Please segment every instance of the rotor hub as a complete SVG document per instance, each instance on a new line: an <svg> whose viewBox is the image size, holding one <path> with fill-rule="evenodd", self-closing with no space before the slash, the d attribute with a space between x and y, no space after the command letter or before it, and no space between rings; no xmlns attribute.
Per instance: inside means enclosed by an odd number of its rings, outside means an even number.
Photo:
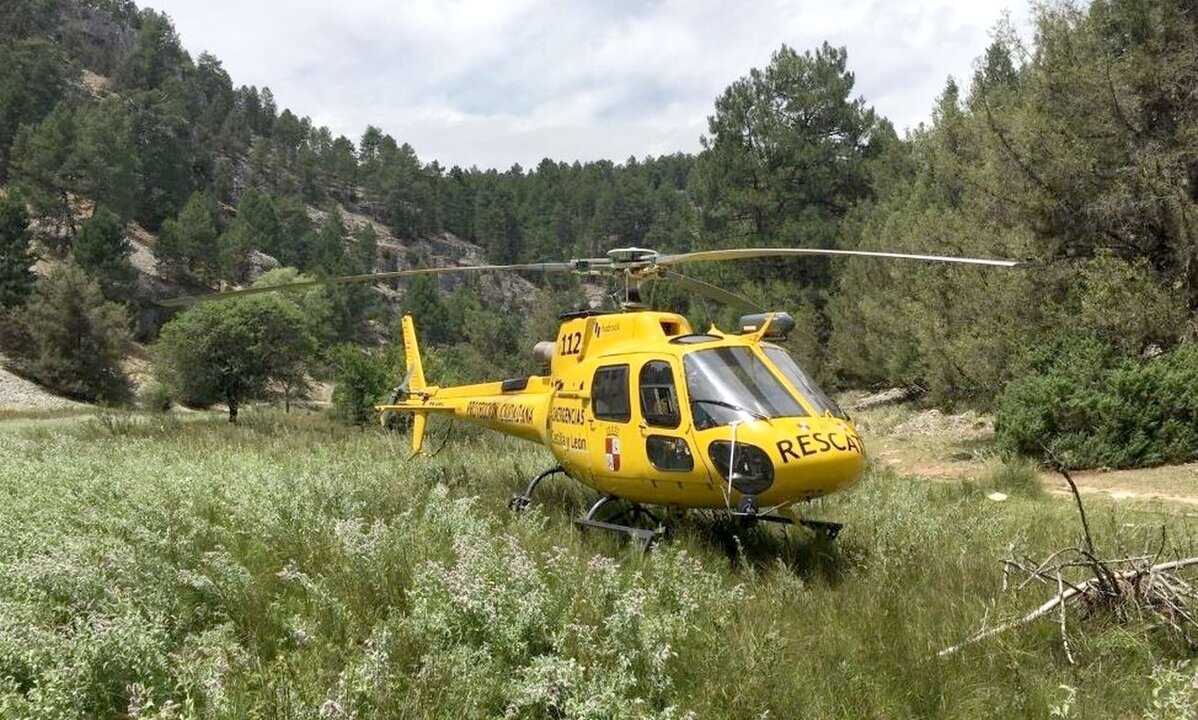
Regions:
<svg viewBox="0 0 1198 720"><path fill-rule="evenodd" d="M633 247L612 249L606 253L612 269L638 273L655 267L659 253L652 249Z"/></svg>

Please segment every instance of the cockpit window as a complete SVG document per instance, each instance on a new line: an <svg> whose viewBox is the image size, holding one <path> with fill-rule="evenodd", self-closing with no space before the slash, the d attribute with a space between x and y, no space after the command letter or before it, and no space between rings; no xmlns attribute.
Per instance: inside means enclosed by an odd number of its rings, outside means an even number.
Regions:
<svg viewBox="0 0 1198 720"><path fill-rule="evenodd" d="M722 347L692 352L683 357L690 405L696 428L700 430L727 424L737 420L746 421L764 418L803 416L807 413L765 363L747 347Z"/></svg>
<svg viewBox="0 0 1198 720"><path fill-rule="evenodd" d="M842 408L828 396L805 374L801 368L786 351L779 347L765 345L764 350L769 359L807 400L818 414L831 414L838 417L846 417Z"/></svg>

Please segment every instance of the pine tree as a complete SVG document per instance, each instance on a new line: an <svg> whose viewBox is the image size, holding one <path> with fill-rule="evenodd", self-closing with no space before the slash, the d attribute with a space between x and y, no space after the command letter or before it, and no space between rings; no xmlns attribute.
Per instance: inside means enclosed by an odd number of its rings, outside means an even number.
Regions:
<svg viewBox="0 0 1198 720"><path fill-rule="evenodd" d="M132 294L136 273L129 261L132 251L132 247L119 221L113 213L102 211L84 222L72 246L72 257L79 267L95 279L106 297L111 300L128 300Z"/></svg>
<svg viewBox="0 0 1198 720"><path fill-rule="evenodd" d="M373 288L365 284L356 283L329 287L330 296L336 307L335 325L338 337L344 340L361 341L370 336L364 320L378 307L378 296ZM371 224L361 223L352 231L353 243L351 250L346 254L343 250L337 261L337 274L363 274L375 271L377 259L377 233ZM336 239L340 247L341 237Z"/></svg>
<svg viewBox="0 0 1198 720"><path fill-rule="evenodd" d="M305 270L313 269L312 259L315 231L303 198L298 195L286 195L273 200L273 205L278 222L277 240L273 251L264 250L279 260L282 265L296 267Z"/></svg>
<svg viewBox="0 0 1198 720"><path fill-rule="evenodd" d="M314 243L311 249L308 267L319 274L331 275L340 273L349 269L343 245L344 222L342 214L336 206L332 206L327 213L326 217L319 230L314 237Z"/></svg>
<svg viewBox="0 0 1198 720"><path fill-rule="evenodd" d="M709 135L703 139L704 151L698 160L693 185L713 233L740 238L746 244L778 245L799 239L806 245L830 247L836 243L839 221L855 202L869 195L865 161L879 121L861 98L853 98L854 76L847 68L847 53L826 43L814 52L799 53L786 45L776 52L765 70L756 69L730 86L716 102L716 112L709 120ZM804 264L804 280L827 287L826 263Z"/></svg>
<svg viewBox="0 0 1198 720"><path fill-rule="evenodd" d="M114 79L121 88L141 90L160 88L169 81L182 75L184 68L191 64L186 52L181 46L178 36L168 17L151 9L144 9L140 14L137 33L132 47L114 71Z"/></svg>
<svg viewBox="0 0 1198 720"><path fill-rule="evenodd" d="M431 344L442 344L451 339L449 312L441 298L436 278L429 275L418 275L409 279L403 301L404 312L412 314L419 326L423 337Z"/></svg>
<svg viewBox="0 0 1198 720"><path fill-rule="evenodd" d="M183 103L163 93L150 91L137 94L130 99L133 108L131 112L133 134L138 143L137 150L141 165L143 191L137 218L149 230L158 230L165 219L175 216L195 189L194 169L196 160L191 138L191 129Z"/></svg>
<svg viewBox="0 0 1198 720"><path fill-rule="evenodd" d="M24 304L34 285L35 277L30 268L34 261L30 251L31 234L29 228L29 219L23 196L13 189L0 202L0 307L11 307Z"/></svg>
<svg viewBox="0 0 1198 720"><path fill-rule="evenodd" d="M130 346L127 314L123 306L105 299L99 285L81 269L72 263L66 263L54 269L51 274L39 280L22 314L22 319L34 345L24 363L26 371L41 383L57 391L85 401L120 402L128 398L130 391L129 381L120 364Z"/></svg>
<svg viewBox="0 0 1198 720"><path fill-rule="evenodd" d="M97 207L116 213L121 219L129 219L133 217L140 201L141 191L141 165L132 136L132 125L121 100L114 98L80 112L78 117L75 143L68 161L73 175L77 178L75 190L84 197L93 200Z"/></svg>
<svg viewBox="0 0 1198 720"><path fill-rule="evenodd" d="M22 190L36 216L50 220L74 233L74 219L69 193L74 187L74 178L68 161L75 141L76 125L73 113L66 105L59 103L48 116L35 126L21 126L14 139L11 170L14 183Z"/></svg>
<svg viewBox="0 0 1198 720"><path fill-rule="evenodd" d="M18 128L23 124L38 123L62 97L68 85L70 70L59 49L49 41L38 37L32 37L9 42L0 42L0 183L8 177L11 145Z"/></svg>
<svg viewBox="0 0 1198 720"><path fill-rule="evenodd" d="M342 200L348 201L353 199L357 167L353 144L347 137L339 136L332 143L328 154L322 158L322 163L325 173L334 193L340 196Z"/></svg>
<svg viewBox="0 0 1198 720"><path fill-rule="evenodd" d="M158 243L154 246L154 253L163 272L170 277L179 278L187 271L205 278L212 278L219 273L220 259L218 213L216 201L204 191L196 191L180 211L177 219L169 220L165 223Z"/></svg>
<svg viewBox="0 0 1198 720"><path fill-rule="evenodd" d="M352 233L354 244L351 252L352 272L361 274L375 271L378 259L378 234L373 225L369 223L360 223L354 229Z"/></svg>
<svg viewBox="0 0 1198 720"><path fill-rule="evenodd" d="M237 207L237 215L234 226L243 226L250 231L252 239L252 249L277 257L284 238L283 230L274 199L268 195L250 191L244 195Z"/></svg>

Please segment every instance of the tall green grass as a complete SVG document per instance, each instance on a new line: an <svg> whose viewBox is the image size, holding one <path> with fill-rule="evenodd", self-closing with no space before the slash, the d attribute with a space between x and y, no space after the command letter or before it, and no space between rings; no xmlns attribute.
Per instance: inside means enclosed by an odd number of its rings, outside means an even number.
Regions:
<svg viewBox="0 0 1198 720"><path fill-rule="evenodd" d="M1164 717L1191 700L1189 649L1147 625L1122 626L1098 616L1073 626L1070 638L1078 666L1067 664L1054 622L1026 627L941 660L936 651L1041 599L1048 590L1021 599L999 594L999 559L1010 550L1042 555L1077 539L1071 506L1056 499L1021 497L994 504L975 486L936 484L875 471L849 492L812 504L811 515L848 524L834 544L796 528L759 527L747 532L708 517L682 522L672 540L647 556L607 535L581 533L569 521L592 497L564 479L547 481L531 511L516 517L505 509L507 495L551 460L535 446L472 433L461 434L435 457L408 460L407 438L338 427L316 414L247 413L241 428L213 418L184 423L144 419L0 430L0 718L162 717L879 718L1046 717L1054 709L1071 717ZM1171 552L1194 552L1194 526L1184 518L1120 513L1112 506L1093 510L1095 529L1112 553L1157 539L1166 523Z"/></svg>

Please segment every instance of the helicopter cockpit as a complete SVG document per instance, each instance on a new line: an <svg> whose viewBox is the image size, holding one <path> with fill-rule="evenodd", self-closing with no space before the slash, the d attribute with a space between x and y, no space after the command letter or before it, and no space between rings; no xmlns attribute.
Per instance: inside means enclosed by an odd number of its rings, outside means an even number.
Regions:
<svg viewBox="0 0 1198 720"><path fill-rule="evenodd" d="M781 381L764 359L747 346L722 346L691 351L683 357L689 402L696 430L700 430L758 419L807 416L812 415ZM792 358L780 347L767 345L762 348L769 361L802 395L816 415L832 414L843 418L841 409L811 381Z"/></svg>
<svg viewBox="0 0 1198 720"><path fill-rule="evenodd" d="M686 354L683 359L689 399L696 430L702 430L739 421L803 416L808 414L762 360L747 346L723 346L707 349L699 349Z"/></svg>

